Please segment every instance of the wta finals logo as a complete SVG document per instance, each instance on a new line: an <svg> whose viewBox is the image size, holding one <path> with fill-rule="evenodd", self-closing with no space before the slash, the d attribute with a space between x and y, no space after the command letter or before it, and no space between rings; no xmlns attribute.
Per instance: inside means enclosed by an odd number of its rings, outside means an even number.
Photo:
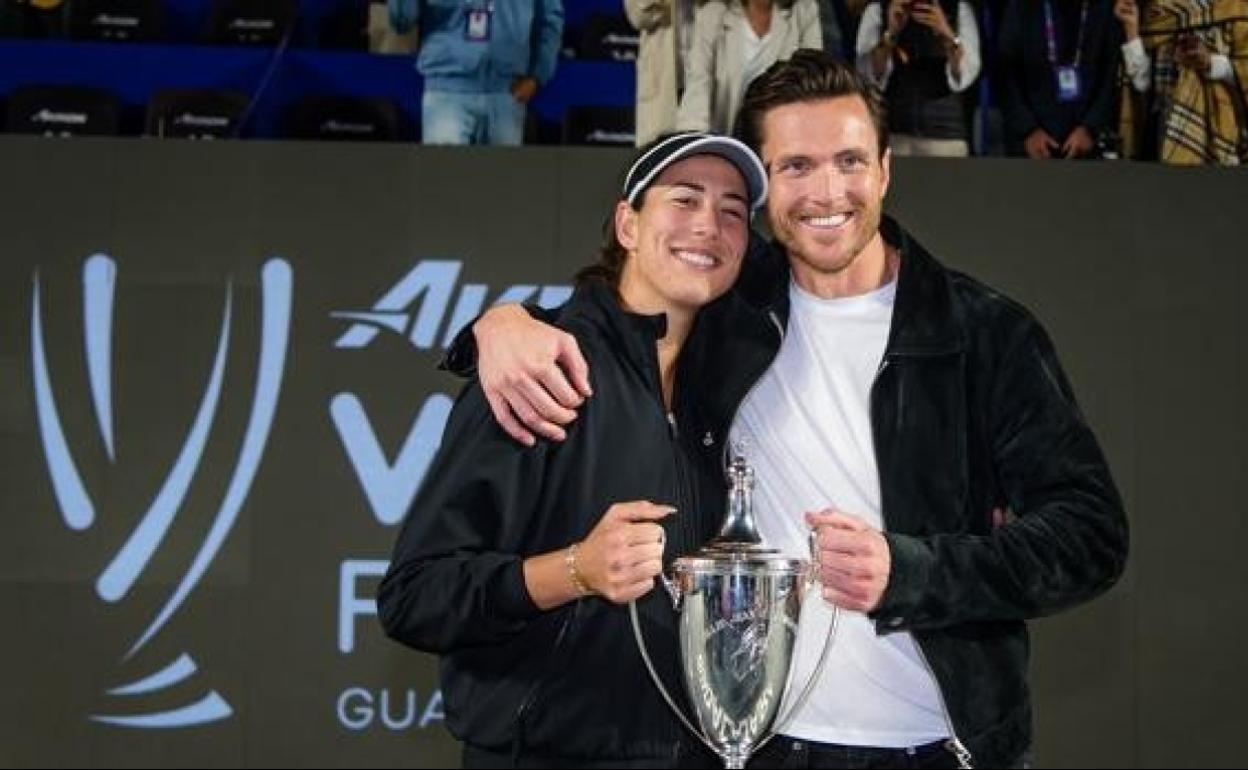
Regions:
<svg viewBox="0 0 1248 770"><path fill-rule="evenodd" d="M292 301L292 270L286 261L272 258L262 266L262 313L259 361L252 405L238 457L209 530L175 589L122 658L129 660L169 622L199 582L232 528L256 474L271 427L284 369ZM96 595L113 605L125 599L167 535L197 473L217 411L228 354L233 308L233 282L226 286L215 357L200 403L179 453L139 523L96 579ZM96 508L68 445L54 393L44 339L39 272L34 273L31 330L32 363L39 430L57 503L66 525L77 532L89 529L96 519ZM85 351L90 390L101 437L110 462L115 462L112 404L112 332L116 263L106 255L95 255L86 260L83 269ZM192 703L159 712L91 715L92 721L134 728L175 728L205 724L231 717L233 709L219 693L211 689ZM188 680L199 671L196 662L185 652L160 669L135 681L107 690L108 695L124 699L159 692Z"/></svg>

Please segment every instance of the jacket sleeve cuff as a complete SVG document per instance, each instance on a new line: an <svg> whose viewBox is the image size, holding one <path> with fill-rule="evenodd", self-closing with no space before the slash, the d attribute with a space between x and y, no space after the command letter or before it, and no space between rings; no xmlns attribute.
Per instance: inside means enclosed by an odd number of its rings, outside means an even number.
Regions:
<svg viewBox="0 0 1248 770"><path fill-rule="evenodd" d="M933 557L931 552L919 538L891 532L883 532L890 549L890 572L888 584L878 606L868 616L875 622L877 633L881 634L898 631L913 626L916 620L914 616L921 602L931 570Z"/></svg>
<svg viewBox="0 0 1248 770"><path fill-rule="evenodd" d="M478 352L475 337L472 330L473 325L477 319L473 319L460 330L438 363L438 369L466 379L476 375Z"/></svg>
<svg viewBox="0 0 1248 770"><path fill-rule="evenodd" d="M518 620L530 620L540 615L542 611L534 602L528 591L523 572L523 558L517 557L504 566L497 578L496 600L500 613L509 619Z"/></svg>
<svg viewBox="0 0 1248 770"><path fill-rule="evenodd" d="M1210 58L1210 64L1209 79L1216 81L1221 81L1230 82L1234 80L1232 65L1229 57L1223 54L1212 54Z"/></svg>

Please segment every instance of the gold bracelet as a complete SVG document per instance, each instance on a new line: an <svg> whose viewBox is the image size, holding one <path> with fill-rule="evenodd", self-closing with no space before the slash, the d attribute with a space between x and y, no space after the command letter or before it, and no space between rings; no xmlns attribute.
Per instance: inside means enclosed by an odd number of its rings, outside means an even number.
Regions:
<svg viewBox="0 0 1248 770"><path fill-rule="evenodd" d="M569 546L565 555L565 564L567 568L569 579L572 585L580 597L586 597L595 594L588 586L583 576L579 570L576 559L576 550L579 543L574 543Z"/></svg>

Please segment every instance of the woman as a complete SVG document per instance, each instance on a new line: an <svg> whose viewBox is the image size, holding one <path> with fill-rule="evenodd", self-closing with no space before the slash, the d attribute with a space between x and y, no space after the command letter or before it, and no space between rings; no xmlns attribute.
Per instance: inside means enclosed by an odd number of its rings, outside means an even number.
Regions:
<svg viewBox="0 0 1248 770"><path fill-rule="evenodd" d="M706 757L689 751L689 741L649 680L634 642L626 604L637 598L645 635L670 691L681 691L675 613L653 586L665 559L694 550L716 532L724 500L717 448L703 445L704 421L684 384L698 374L681 351L698 339L698 310L724 294L736 279L748 240L750 215L766 196L766 175L760 162L743 144L725 137L685 133L661 140L641 153L626 176L601 261L578 275L578 290L560 313L559 324L576 338L593 369L593 394L561 444L518 445L496 426L477 382L470 383L451 412L443 443L400 534L389 572L378 590L379 614L388 634L412 648L440 654L447 727L465 743L464 767L505 766L586 767L665 767Z"/></svg>
<svg viewBox="0 0 1248 770"><path fill-rule="evenodd" d="M815 0L713 0L697 9L685 75L685 87L678 110L677 127L682 130L732 133L745 91L751 81L777 61L787 59L799 48L822 49L823 43L818 6Z"/></svg>

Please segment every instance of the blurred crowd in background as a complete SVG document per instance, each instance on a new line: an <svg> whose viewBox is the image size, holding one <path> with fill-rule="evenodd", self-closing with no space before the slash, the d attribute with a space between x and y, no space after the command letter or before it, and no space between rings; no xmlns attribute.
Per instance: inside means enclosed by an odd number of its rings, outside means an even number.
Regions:
<svg viewBox="0 0 1248 770"><path fill-rule="evenodd" d="M747 85L761 72L801 48L821 48L851 63L885 95L895 155L1024 157L1033 159L1124 158L1179 164L1238 165L1248 157L1248 0L621 0L256 0L0 0L0 89L6 131L58 135L93 133L213 138L266 137L416 141L432 144L639 144L678 128L731 132ZM134 51L143 46L194 48L195 53L163 54L169 69L154 73ZM101 74L99 61L131 62Z"/></svg>

